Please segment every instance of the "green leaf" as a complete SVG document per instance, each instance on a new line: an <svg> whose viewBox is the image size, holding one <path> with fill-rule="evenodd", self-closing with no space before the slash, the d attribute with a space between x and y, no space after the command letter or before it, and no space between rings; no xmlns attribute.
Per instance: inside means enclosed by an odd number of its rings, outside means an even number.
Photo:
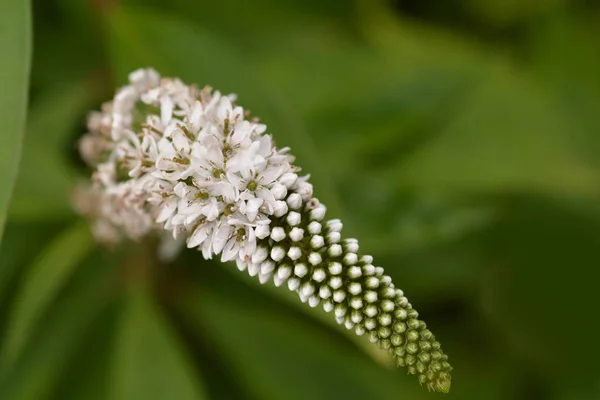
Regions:
<svg viewBox="0 0 600 400"><path fill-rule="evenodd" d="M511 0L489 0L485 1L475 0L466 0L465 6L468 10L467 12L493 28L503 28L508 29L513 26L529 19L533 19L549 15L561 10L568 1L562 0L531 0L527 1Z"/></svg>
<svg viewBox="0 0 600 400"><path fill-rule="evenodd" d="M195 2L187 0L173 0L167 3L161 0L124 0L123 4L150 7L158 14L175 13L178 17L195 23L241 43L248 52L254 52L261 49L274 46L274 42L282 37L289 38L289 32L295 33L302 28L326 24L328 18L335 18L349 28L354 11L350 4L344 2L312 0L289 0L284 2L277 0L255 0L250 3L237 0L222 0L214 2ZM229 22L224 25L223 21Z"/></svg>
<svg viewBox="0 0 600 400"><path fill-rule="evenodd" d="M73 212L67 200L76 175L74 166L69 158L71 147L68 142L72 135L74 127L81 124L81 118L89 108L98 91L96 86L80 79L54 88L41 94L33 104L29 116L23 150L23 159L28 161L19 172L13 199L9 211L9 218L23 220L55 219L72 215Z"/></svg>
<svg viewBox="0 0 600 400"><path fill-rule="evenodd" d="M398 162L396 167L377 177L384 182L400 182L403 186L467 192L520 191L535 191L549 193L577 193L587 195L600 193L599 172L586 163L582 162L565 133L570 130L569 118L554 110L552 103L542 94L544 90L519 77L510 76L506 71L490 71L489 79L464 99L464 106L436 139Z"/></svg>
<svg viewBox="0 0 600 400"><path fill-rule="evenodd" d="M112 372L111 399L118 400L142 399L147 400L165 400L169 399L196 400L205 398L203 386L199 379L199 375L192 367L190 361L168 321L143 288L137 287L129 294L116 335Z"/></svg>
<svg viewBox="0 0 600 400"><path fill-rule="evenodd" d="M46 315L42 318L43 328L36 331L27 347L23 349L23 355L13 364L15 365L0 376L0 398L8 400L37 400L49 398L67 370L70 363L78 352L85 351L86 337L96 330L102 330L102 326L97 326L98 323L106 323L104 313L116 298L114 279L115 263L97 256L84 263L76 279L50 308L46 310Z"/></svg>
<svg viewBox="0 0 600 400"><path fill-rule="evenodd" d="M506 55L492 55L470 42L433 27L424 28L411 21L400 19L379 1L379 6L370 7L368 1L363 1L365 21L364 33L385 57L382 61L404 75L407 70L433 70L433 77L445 76L449 72L460 72L459 76L468 75L477 84L440 111L432 109L427 121L432 121L436 134L427 143L396 159L393 166L370 174L379 184L424 190L450 191L470 194L504 191L534 191L554 194L568 192L589 196L600 192L599 178L600 172L591 162L583 159L572 138L580 136L581 123L566 112L568 108L553 99L548 87L549 79L537 81L525 69L519 70ZM452 118L444 119L447 108L452 110ZM590 57L584 65L595 65ZM568 48L578 41L568 41ZM443 124L436 123L441 115ZM549 47L554 52L554 40ZM569 74L569 86L573 80Z"/></svg>
<svg viewBox="0 0 600 400"><path fill-rule="evenodd" d="M74 82L79 81L85 76L92 79L102 78L102 72L106 67L106 56L102 50L102 35L98 25L98 13L88 13L88 7L92 2L76 0L63 0L57 3L43 2L36 2L33 8L34 14L34 38L33 61L31 75L31 85L36 95L48 89L57 90L57 85L64 84L69 85ZM108 85L104 85L104 92L108 93L113 89ZM93 4L100 5L100 1Z"/></svg>
<svg viewBox="0 0 600 400"><path fill-rule="evenodd" d="M2 55L0 63L0 120L2 124L0 135L0 241L1 241L6 214L18 168L22 139L25 123L28 92L28 84L30 64L31 29L30 2L21 0L5 0L0 5L0 54Z"/></svg>
<svg viewBox="0 0 600 400"><path fill-rule="evenodd" d="M256 297L243 293L227 280L220 285L209 284L192 288L196 290L182 297L180 305L182 312L222 355L235 377L255 399L329 399L333 398L356 399L394 399L401 398L420 399L427 397L427 391L396 369L390 370L382 367L363 355L337 335L327 334L293 315L291 310L284 311L279 307L269 307L268 303L258 302Z"/></svg>
<svg viewBox="0 0 600 400"><path fill-rule="evenodd" d="M552 386L552 392L550 400L570 400L593 399L600 398L600 389L595 380L588 381L566 382L562 380L556 380Z"/></svg>
<svg viewBox="0 0 600 400"><path fill-rule="evenodd" d="M22 352L41 316L46 312L58 293L72 274L74 270L89 253L93 247L93 241L87 225L79 224L69 228L53 240L41 253L35 262L28 268L18 292L9 316L8 331L3 344L0 360L0 372L11 368Z"/></svg>
<svg viewBox="0 0 600 400"><path fill-rule="evenodd" d="M24 224L13 224L9 222L6 227L6 238L0 245L0 303L3 299L12 282L14 276L18 274L18 270L22 269L23 265L30 262L32 257L31 248L35 248L44 245L47 239L50 229L38 230L31 229L35 226Z"/></svg>
<svg viewBox="0 0 600 400"><path fill-rule="evenodd" d="M497 333L520 360L532 364L537 374L562 379L567 376L588 382L595 380L597 376L597 361L600 357L600 349L592 344L600 334L600 328L595 317L595 296L600 276L597 266L597 250L600 246L600 219L579 201L573 203L536 196L521 196L507 199L505 207L505 218L484 236L487 262L487 278L481 288L486 314ZM559 327L564 320L565 327Z"/></svg>
<svg viewBox="0 0 600 400"><path fill-rule="evenodd" d="M387 352L373 345L364 337L359 337L341 325L337 324L334 319L320 308L312 308L299 301L296 293L284 289L276 287L270 282L263 285L257 280L245 274L241 274L238 269L229 264L224 267L237 279L243 280L247 284L260 290L266 291L276 300L310 317L315 319L334 330L356 344L363 352L375 361L385 367L391 368L395 367L395 361Z"/></svg>
<svg viewBox="0 0 600 400"><path fill-rule="evenodd" d="M66 365L54 392L53 400L73 399L98 400L104 400L109 399L109 385L111 374L111 361L112 354L113 336L121 305L117 296L118 292L114 290L119 288L110 281L111 286L106 288L101 295L111 300L110 306L92 325L93 325L79 347L77 353L73 356L68 365ZM115 294L114 299L107 295Z"/></svg>

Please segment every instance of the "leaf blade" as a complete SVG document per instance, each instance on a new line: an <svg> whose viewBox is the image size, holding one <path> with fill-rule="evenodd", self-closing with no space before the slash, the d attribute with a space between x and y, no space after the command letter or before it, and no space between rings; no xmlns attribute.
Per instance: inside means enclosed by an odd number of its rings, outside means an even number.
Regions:
<svg viewBox="0 0 600 400"><path fill-rule="evenodd" d="M143 288L134 288L130 294L117 333L114 351L111 398L116 400L138 398L153 400L164 399L199 400L205 398L203 387L198 378L199 374L193 370L181 348L173 331L164 317Z"/></svg>
<svg viewBox="0 0 600 400"><path fill-rule="evenodd" d="M86 259L74 281L61 295L43 317L44 329L36 331L29 345L25 348L21 357L15 362L13 367L0 376L0 394L3 399L18 400L35 400L51 398L50 394L55 391L62 377L77 354L85 350L87 336L99 328L98 324L106 323L104 316L117 299L117 293L113 284L116 265L116 261L97 256Z"/></svg>
<svg viewBox="0 0 600 400"><path fill-rule="evenodd" d="M31 14L29 1L12 0L1 3L0 8L0 52L3 56L3 62L0 69L0 117L4 128L0 137L0 240L2 239L3 229L5 223L7 210L17 173L26 115L30 61L31 33Z"/></svg>
<svg viewBox="0 0 600 400"><path fill-rule="evenodd" d="M351 346L345 345L339 336L328 336L300 319L254 301L252 297L240 290L225 291L219 283L211 282L189 292L183 297L179 307L181 312L220 353L230 369L233 376L253 398L267 399L328 399L332 398L363 399L367 398L392 399L404 394L406 398L417 399L424 398L428 393L396 369L392 370L377 365Z"/></svg>
<svg viewBox="0 0 600 400"><path fill-rule="evenodd" d="M25 276L23 285L18 292L9 317L7 334L5 338L0 356L0 372L9 369L18 358L25 346L38 320L53 300L79 264L93 249L93 242L89 228L86 224L77 224L61 234L48 245L28 270Z"/></svg>
<svg viewBox="0 0 600 400"><path fill-rule="evenodd" d="M65 151L71 130L80 122L79 118L91 104L98 91L97 86L80 79L67 84L58 84L39 95L30 108L25 138L23 142L22 156L27 162L27 167L19 170L13 194L13 200L9 207L8 220L35 221L64 218L72 215L73 211L69 204L68 199L76 173L75 168L65 156ZM43 171L43 179L40 179L40 171ZM39 193L44 193L43 198Z"/></svg>

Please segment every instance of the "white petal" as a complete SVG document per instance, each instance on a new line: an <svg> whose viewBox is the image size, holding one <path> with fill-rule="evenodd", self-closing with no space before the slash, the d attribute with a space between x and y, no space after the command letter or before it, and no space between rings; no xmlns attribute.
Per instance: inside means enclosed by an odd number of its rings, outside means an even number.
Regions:
<svg viewBox="0 0 600 400"><path fill-rule="evenodd" d="M216 146L211 146L208 150L207 155L208 159L215 165L221 167L224 163L224 159L223 152L221 148Z"/></svg>
<svg viewBox="0 0 600 400"><path fill-rule="evenodd" d="M201 102L197 101L196 101L193 107L191 115L189 119L189 123L191 124L192 132L196 132L200 127L200 123L203 112L203 108Z"/></svg>
<svg viewBox="0 0 600 400"><path fill-rule="evenodd" d="M227 169L232 172L239 172L244 178L248 178L250 175L250 171L254 168L254 164L252 161L251 155L244 150L240 150L233 156L228 160L227 165Z"/></svg>
<svg viewBox="0 0 600 400"><path fill-rule="evenodd" d="M205 240L203 244L202 245L202 253L204 258L207 259L211 259L212 257L212 241L210 240Z"/></svg>
<svg viewBox="0 0 600 400"><path fill-rule="evenodd" d="M190 190L187 185L183 182L178 182L173 189L174 193L181 198L185 198L190 191Z"/></svg>
<svg viewBox="0 0 600 400"><path fill-rule="evenodd" d="M237 259L236 260L236 264L239 270L242 271L246 270L248 266L248 264L243 261L243 260L239 258Z"/></svg>
<svg viewBox="0 0 600 400"><path fill-rule="evenodd" d="M221 260L222 261L224 262L232 260L237 256L239 249L239 242L237 242L237 240L235 236L231 238L230 238L226 245L225 246L222 253Z"/></svg>
<svg viewBox="0 0 600 400"><path fill-rule="evenodd" d="M237 189L237 190L241 190L245 189L245 186L243 182L241 177L239 175L228 170L226 174L227 178L231 185Z"/></svg>
<svg viewBox="0 0 600 400"><path fill-rule="evenodd" d="M213 221L217 218L219 214L219 210L218 205L215 198L210 198L210 203L206 205L202 208L202 212L206 217L208 221Z"/></svg>
<svg viewBox="0 0 600 400"><path fill-rule="evenodd" d="M236 127L235 130L228 140L231 146L234 147L241 143L245 140L249 138L251 131L251 126L248 121L244 121Z"/></svg>
<svg viewBox="0 0 600 400"><path fill-rule="evenodd" d="M159 156L162 158L170 159L176 156L177 154L171 142L165 138L163 137L157 142Z"/></svg>
<svg viewBox="0 0 600 400"><path fill-rule="evenodd" d="M160 212L156 220L157 223L161 223L166 221L169 217L171 217L174 212L177 208L177 202L174 198L170 198L163 202Z"/></svg>
<svg viewBox="0 0 600 400"><path fill-rule="evenodd" d="M179 129L178 128L177 125L173 123L171 123L164 129L163 133L163 137L171 137L174 132Z"/></svg>
<svg viewBox="0 0 600 400"><path fill-rule="evenodd" d="M175 148L179 153L184 154L189 154L190 150L190 144L189 140L182 131L178 129L178 130L174 131L172 135L174 149Z"/></svg>
<svg viewBox="0 0 600 400"><path fill-rule="evenodd" d="M209 189L209 193L213 196L223 196L227 202L233 202L237 200L236 190L234 188L230 183L225 181L221 181L211 185Z"/></svg>
<svg viewBox="0 0 600 400"><path fill-rule="evenodd" d="M187 242L187 247L190 248L196 247L203 243L206 239L208 236L208 232L206 228L207 227L201 226L197 228L196 229L189 238Z"/></svg>
<svg viewBox="0 0 600 400"><path fill-rule="evenodd" d="M250 222L254 221L262 204L264 202L262 198L256 198L249 200L247 203L246 211L246 215L248 218Z"/></svg>
<svg viewBox="0 0 600 400"><path fill-rule="evenodd" d="M212 241L212 248L214 253L217 254L221 253L227 242L227 239L217 238L219 237L214 237Z"/></svg>
<svg viewBox="0 0 600 400"><path fill-rule="evenodd" d="M253 229L249 227L246 228L247 236L246 241L240 253L243 258L251 257L255 252L257 247L256 238L256 236Z"/></svg>
<svg viewBox="0 0 600 400"><path fill-rule="evenodd" d="M172 117L173 109L174 105L172 99L168 96L164 96L161 100L161 120L162 124L166 126L170 121Z"/></svg>
<svg viewBox="0 0 600 400"><path fill-rule="evenodd" d="M275 197L271 191L265 188L261 188L257 190L256 189L256 194L265 201L264 202L264 203L267 208L268 214L272 214L274 212L276 205L277 201Z"/></svg>
<svg viewBox="0 0 600 400"><path fill-rule="evenodd" d="M266 185L270 184L276 180L285 172L290 169L286 166L272 166L265 169L261 174L262 177L261 184ZM284 187L286 186L281 185Z"/></svg>
<svg viewBox="0 0 600 400"><path fill-rule="evenodd" d="M218 107L217 112L217 117L222 120L229 117L232 113L232 107L230 99L227 97L221 97Z"/></svg>

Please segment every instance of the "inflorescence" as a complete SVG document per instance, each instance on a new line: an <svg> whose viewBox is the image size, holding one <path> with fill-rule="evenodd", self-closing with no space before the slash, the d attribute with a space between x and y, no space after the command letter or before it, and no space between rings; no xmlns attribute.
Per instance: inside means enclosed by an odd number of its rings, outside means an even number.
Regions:
<svg viewBox="0 0 600 400"><path fill-rule="evenodd" d="M336 219L325 222L326 207L315 198L307 176L300 176L288 148L276 148L265 126L236 103L234 95L224 95L207 87L201 90L175 79L162 78L152 68L131 72L128 85L119 89L113 100L103 105L102 111L91 113L88 122L89 131L80 142L80 154L94 170L91 186L77 192L76 205L94 220L93 231L99 241L114 243L124 237L139 239L153 232L166 232L175 239L171 244L186 243L187 247L200 249L205 259L219 254L222 261L235 261L239 269L257 277L263 283L273 281L276 286L286 285L311 307L322 306L325 311L333 313L337 322L358 335L364 335L394 356L398 366L406 366L429 390L449 392L451 367L435 338L404 295L370 256L360 254L357 239L341 238L342 222Z"/></svg>

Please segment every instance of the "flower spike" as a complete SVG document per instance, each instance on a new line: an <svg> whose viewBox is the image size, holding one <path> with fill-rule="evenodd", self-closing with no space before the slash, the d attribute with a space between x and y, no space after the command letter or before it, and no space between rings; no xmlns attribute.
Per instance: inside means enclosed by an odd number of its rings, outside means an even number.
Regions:
<svg viewBox="0 0 600 400"><path fill-rule="evenodd" d="M341 324L390 352L400 366L406 366L430 390L449 392L451 367L435 338L404 295L370 256L360 254L358 240L341 237L342 222L336 219L325 221L326 207L315 198L307 176L300 176L288 148L277 149L263 124L252 118L237 104L235 95L224 95L209 88L199 90L176 79L162 78L153 69L141 69L129 74L129 84L118 91L112 101L104 104L101 111L92 113L88 121L89 132L80 140L80 151L84 160L94 169L91 186L77 192L76 205L94 219L93 232L99 241L115 242L124 237L138 239L152 232L165 232L162 252L173 254L179 244L200 250L206 259L219 255L222 261L235 261L238 268L265 283L273 281L276 286L285 285L311 307L321 306Z"/></svg>

